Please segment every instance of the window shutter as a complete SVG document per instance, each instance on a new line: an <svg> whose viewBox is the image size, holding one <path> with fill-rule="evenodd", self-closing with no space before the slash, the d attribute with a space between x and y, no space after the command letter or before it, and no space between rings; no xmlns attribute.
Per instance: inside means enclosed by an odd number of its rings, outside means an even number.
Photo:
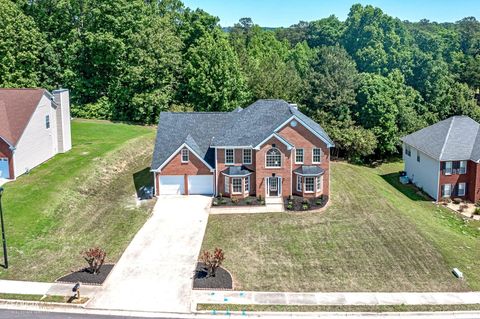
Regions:
<svg viewBox="0 0 480 319"><path fill-rule="evenodd" d="M465 191L465 196L469 195L468 194L468 183L465 183L465 188L464 193Z"/></svg>
<svg viewBox="0 0 480 319"><path fill-rule="evenodd" d="M441 170L445 170L446 166L446 163L445 162L441 162Z"/></svg>
<svg viewBox="0 0 480 319"><path fill-rule="evenodd" d="M441 196L444 197L445 195L445 185L441 185Z"/></svg>
<svg viewBox="0 0 480 319"><path fill-rule="evenodd" d="M460 167L460 162L458 161L454 161L452 164L453 169L459 169Z"/></svg>
<svg viewBox="0 0 480 319"><path fill-rule="evenodd" d="M458 184L455 184L452 189L451 192L452 197L457 196L458 196Z"/></svg>

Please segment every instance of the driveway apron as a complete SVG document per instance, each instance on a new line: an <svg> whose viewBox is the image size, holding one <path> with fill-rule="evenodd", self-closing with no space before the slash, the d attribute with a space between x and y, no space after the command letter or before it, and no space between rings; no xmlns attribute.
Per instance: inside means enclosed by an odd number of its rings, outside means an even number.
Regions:
<svg viewBox="0 0 480 319"><path fill-rule="evenodd" d="M204 196L160 196L151 217L136 235L110 274L99 293L86 306L90 308L141 311L152 311L186 313L190 312L192 279L208 218L208 209L212 198Z"/></svg>

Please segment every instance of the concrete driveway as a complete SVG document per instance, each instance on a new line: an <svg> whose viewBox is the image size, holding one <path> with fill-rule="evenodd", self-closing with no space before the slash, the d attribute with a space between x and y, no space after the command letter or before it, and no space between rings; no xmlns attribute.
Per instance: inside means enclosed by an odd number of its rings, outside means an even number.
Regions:
<svg viewBox="0 0 480 319"><path fill-rule="evenodd" d="M184 313L190 312L192 280L196 263L206 227L211 198L204 196L163 196L158 198L152 217L145 224L136 235L105 282L102 290L88 303L87 308L109 309L139 311L154 311Z"/></svg>

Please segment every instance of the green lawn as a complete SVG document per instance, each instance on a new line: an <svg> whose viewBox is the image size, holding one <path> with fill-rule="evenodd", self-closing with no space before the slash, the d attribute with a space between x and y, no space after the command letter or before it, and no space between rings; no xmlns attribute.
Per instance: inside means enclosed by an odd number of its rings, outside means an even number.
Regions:
<svg viewBox="0 0 480 319"><path fill-rule="evenodd" d="M417 194L413 188L400 185L397 181L402 164L397 162L371 168L343 163L332 163L332 205L323 213L279 213L252 215L210 215L202 249L223 248L226 255L225 267L233 274L237 290L274 291L457 291L480 290L480 225L465 222L444 207L438 207ZM450 271L455 266L464 271L465 281L454 278Z"/></svg>
<svg viewBox="0 0 480 319"><path fill-rule="evenodd" d="M80 255L81 251L92 246L100 246L106 250L108 262L115 262L126 247L131 239L147 218L151 210L151 204L137 207L135 201L135 186L151 182L148 178L152 174L145 174L150 163L155 130L153 128L102 121L75 120L72 124L73 149L65 154L60 154L13 182L6 184L3 199L10 268L6 270L0 269L0 279L40 280L51 281L68 272L85 265Z"/></svg>

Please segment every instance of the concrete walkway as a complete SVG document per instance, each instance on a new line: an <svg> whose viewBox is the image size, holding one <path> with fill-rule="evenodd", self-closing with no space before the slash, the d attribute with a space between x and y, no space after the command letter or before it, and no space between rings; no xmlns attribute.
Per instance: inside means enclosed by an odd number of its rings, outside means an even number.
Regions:
<svg viewBox="0 0 480 319"><path fill-rule="evenodd" d="M211 201L208 196L167 196L159 197L152 216L134 238L114 268L104 284L104 288L87 304L87 308L136 311L153 311L183 313L190 312L192 281L208 218L208 211Z"/></svg>
<svg viewBox="0 0 480 319"><path fill-rule="evenodd" d="M366 293L360 292L320 293L293 293L271 292L251 292L229 291L215 291L195 290L192 295L192 307L199 303L214 304L230 304L285 305L399 305L403 304L408 305L432 305L475 304L480 303L480 292L469 292L455 293L441 292L411 293L404 292L396 293L382 293L378 292Z"/></svg>
<svg viewBox="0 0 480 319"><path fill-rule="evenodd" d="M24 281L0 280L0 293L17 294L45 295L51 295L68 296L72 295L73 284L55 283L36 282ZM82 296L89 297L93 297L97 293L101 286L81 285L80 290Z"/></svg>
<svg viewBox="0 0 480 319"><path fill-rule="evenodd" d="M230 207L224 206L218 206L214 207L212 206L210 210L210 214L257 214L268 213L281 212L285 212L285 210L282 198L276 198L267 197L264 206L242 206L236 207L228 206Z"/></svg>

